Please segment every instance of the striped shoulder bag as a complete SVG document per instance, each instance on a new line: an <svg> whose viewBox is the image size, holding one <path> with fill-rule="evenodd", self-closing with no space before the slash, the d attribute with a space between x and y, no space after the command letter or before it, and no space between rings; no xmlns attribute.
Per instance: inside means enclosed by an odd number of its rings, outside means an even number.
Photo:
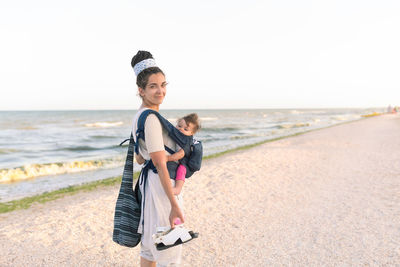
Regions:
<svg viewBox="0 0 400 267"><path fill-rule="evenodd" d="M130 140L129 138L120 144L121 146L125 141L129 140L129 145L125 164L122 179L121 185L115 209L113 236L113 241L123 246L134 247L138 245L141 239L141 234L137 232L140 221L141 211L141 195L137 182L134 191L133 188L133 169L134 147L135 143L131 132Z"/></svg>

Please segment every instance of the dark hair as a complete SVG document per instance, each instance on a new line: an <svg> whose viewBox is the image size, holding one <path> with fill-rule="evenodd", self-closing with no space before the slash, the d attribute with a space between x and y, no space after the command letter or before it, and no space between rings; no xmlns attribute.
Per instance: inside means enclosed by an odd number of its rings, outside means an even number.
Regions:
<svg viewBox="0 0 400 267"><path fill-rule="evenodd" d="M196 113L192 113L187 115L186 115L182 118L186 123L188 126L190 122L191 123L193 124L193 134L195 134L201 127L199 119L197 114Z"/></svg>
<svg viewBox="0 0 400 267"><path fill-rule="evenodd" d="M139 74L136 81L137 86L143 89L147 86L148 80L150 75L158 73L162 73L165 77L165 75L162 70L158 67L151 67L146 69L139 73ZM153 57L151 53L147 51L143 51L139 50L135 56L133 56L131 63L132 68L138 63L146 59L152 58L153 60Z"/></svg>

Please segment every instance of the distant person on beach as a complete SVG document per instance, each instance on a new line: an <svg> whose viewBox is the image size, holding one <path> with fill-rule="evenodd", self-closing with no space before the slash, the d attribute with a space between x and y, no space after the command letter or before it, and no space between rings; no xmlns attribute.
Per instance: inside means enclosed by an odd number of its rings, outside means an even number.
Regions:
<svg viewBox="0 0 400 267"><path fill-rule="evenodd" d="M395 113L399 112L399 107L397 106L392 107L390 104L387 109L387 113L397 114Z"/></svg>
<svg viewBox="0 0 400 267"><path fill-rule="evenodd" d="M176 127L178 129L186 136L193 136L200 128L200 124L198 116L196 113L192 113L178 119ZM177 169L175 181L175 186L173 187L173 191L174 195L179 195L181 191L185 181L186 172L187 172L186 168L183 164L179 164ZM184 157L184 150L178 146L178 151L171 155L167 156L167 161L178 161ZM136 159L139 164L143 164L146 160L140 155L136 155Z"/></svg>
<svg viewBox="0 0 400 267"><path fill-rule="evenodd" d="M159 266L175 266L180 264L182 249L182 245L175 246L165 250L157 250L152 237L157 231L156 227L169 225L174 228L174 221L178 219L183 223L184 221L182 209L182 197L173 193L174 180L170 179L169 173L167 167L167 156L170 154L165 151L164 145L171 147L176 147L176 143L170 138L167 131L162 127L160 122L156 115L150 114L146 119L144 127L145 139L134 140L139 142L139 152L145 160L151 160L158 172L149 169L146 182L140 184L140 190L143 196L142 205L141 217L138 230L141 234L140 263L142 267ZM142 103L134 118L132 132L136 133L138 120L141 114L144 110L151 109L158 112L166 94L166 88L167 84L164 73L156 64L151 53L146 51L139 51L132 59L131 64L137 77L138 93L142 100Z"/></svg>

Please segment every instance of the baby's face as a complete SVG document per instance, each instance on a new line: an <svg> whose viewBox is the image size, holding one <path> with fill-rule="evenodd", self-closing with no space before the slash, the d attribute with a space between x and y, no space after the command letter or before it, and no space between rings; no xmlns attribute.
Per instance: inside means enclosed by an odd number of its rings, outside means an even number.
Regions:
<svg viewBox="0 0 400 267"><path fill-rule="evenodd" d="M194 127L192 123L188 123L190 124L188 126L186 122L182 119L178 121L176 128L180 130L183 134L189 136L193 135L193 127Z"/></svg>

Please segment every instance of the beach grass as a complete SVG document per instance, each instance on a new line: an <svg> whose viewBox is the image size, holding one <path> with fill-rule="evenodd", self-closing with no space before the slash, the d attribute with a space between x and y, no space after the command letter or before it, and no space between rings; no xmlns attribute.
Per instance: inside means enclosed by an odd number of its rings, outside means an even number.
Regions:
<svg viewBox="0 0 400 267"><path fill-rule="evenodd" d="M3 203L0 203L0 213L4 213L19 209L25 209L29 208L32 204L37 203L43 203L60 198L67 195L72 195L82 191L91 191L100 187L116 185L121 183L122 176L119 176L91 182L78 185L71 186L53 191L44 193L30 197L28 197ZM134 174L134 180L136 180L139 175L139 171Z"/></svg>
<svg viewBox="0 0 400 267"><path fill-rule="evenodd" d="M362 115L360 116L364 117L368 117L379 116L383 114L378 112L373 112L373 113Z"/></svg>
<svg viewBox="0 0 400 267"><path fill-rule="evenodd" d="M91 191L99 187L110 186L116 185L121 183L122 176L117 176L119 177L114 177L73 186L71 186L53 191L44 193L34 196L11 201L2 203L0 203L0 213L4 213L20 209L25 209L29 208L32 204L37 203L43 203L57 199L63 197L67 195L72 195L82 191ZM314 129L309 130L288 135L266 140L259 142L247 145L242 146L224 151L216 153L203 157L203 160L207 160L222 156L226 154L248 149L267 143L279 140L304 134L310 132L328 128L332 127L357 121L356 119L352 121L348 121L320 128ZM139 172L134 172L134 180L136 180L139 175ZM358 120L366 119L371 116L361 118Z"/></svg>

